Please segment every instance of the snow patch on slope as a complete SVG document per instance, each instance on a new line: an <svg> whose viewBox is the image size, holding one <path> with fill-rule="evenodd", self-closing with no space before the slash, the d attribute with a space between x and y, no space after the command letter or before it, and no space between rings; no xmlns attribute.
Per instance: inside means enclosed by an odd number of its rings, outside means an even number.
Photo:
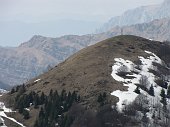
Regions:
<svg viewBox="0 0 170 127"><path fill-rule="evenodd" d="M36 83L40 81L42 79L38 79L33 82Z"/></svg>
<svg viewBox="0 0 170 127"><path fill-rule="evenodd" d="M5 107L4 103L0 102L0 117L3 121L3 122L5 121L1 118L3 117L8 119L14 122L22 127L26 127L24 125L18 122L13 118L12 117L8 117L5 113L16 112L11 110L11 109ZM2 127L7 127L4 123L4 126Z"/></svg>
<svg viewBox="0 0 170 127"><path fill-rule="evenodd" d="M160 58L153 53L148 51L144 51L151 56L145 58L141 56L138 57L142 63L143 64L139 67L142 69L138 69L134 68L138 65L135 65L132 61L121 59L123 58L117 58L113 59L117 62L112 66L112 72L111 74L112 76L115 80L123 83L123 85L128 87L127 91L123 91L117 90L112 92L111 95L113 95L119 98L119 102L117 104L119 110L121 111L123 107L124 103L125 102L129 102L127 103L133 102L138 95L133 91L136 89L136 85L134 84L139 84L142 76L147 76L149 84L155 85L154 86L155 93L157 96L155 97L159 96L160 92L162 88L163 87L158 86L155 82L155 75L153 75L150 71L149 73L149 69L153 69L154 68L153 63L154 62L161 64L162 64L162 62ZM124 66L127 68L127 72L132 72L126 76L133 76L133 78L124 78L118 75L118 73L119 69L123 66ZM147 92L139 88L142 94L147 95ZM138 74L134 73L135 70Z"/></svg>

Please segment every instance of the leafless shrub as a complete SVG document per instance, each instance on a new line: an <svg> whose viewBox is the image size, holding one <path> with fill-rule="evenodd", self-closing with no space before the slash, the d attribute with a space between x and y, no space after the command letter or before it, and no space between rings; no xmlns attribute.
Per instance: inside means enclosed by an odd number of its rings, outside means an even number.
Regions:
<svg viewBox="0 0 170 127"><path fill-rule="evenodd" d="M124 65L122 65L122 67L121 65L117 71L118 72L128 72L128 67Z"/></svg>
<svg viewBox="0 0 170 127"><path fill-rule="evenodd" d="M140 86L144 87L144 88L148 89L149 84L148 77L144 75L142 75L139 81Z"/></svg>

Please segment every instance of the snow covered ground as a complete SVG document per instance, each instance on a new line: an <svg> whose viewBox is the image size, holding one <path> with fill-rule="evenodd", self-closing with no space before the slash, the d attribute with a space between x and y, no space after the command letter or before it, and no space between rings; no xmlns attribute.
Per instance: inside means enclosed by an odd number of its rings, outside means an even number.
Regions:
<svg viewBox="0 0 170 127"><path fill-rule="evenodd" d="M5 107L4 103L0 102L0 116L1 120L3 120L4 121L2 117L6 118L21 126L22 127L26 127L24 125L16 121L14 118L9 117L4 113L15 112L10 109ZM0 127L8 127L4 124L5 125Z"/></svg>
<svg viewBox="0 0 170 127"><path fill-rule="evenodd" d="M3 90L5 89L0 89L0 94L3 94L9 92L5 90Z"/></svg>
<svg viewBox="0 0 170 127"><path fill-rule="evenodd" d="M33 82L35 83L41 80L42 79L38 79Z"/></svg>
<svg viewBox="0 0 170 127"><path fill-rule="evenodd" d="M135 65L132 61L121 59L123 58L115 58L115 62L113 66L112 67L112 72L111 74L112 76L115 80L123 83L123 85L128 87L127 91L123 91L117 90L112 92L111 95L113 95L119 98L119 102L117 104L118 109L121 111L125 102L128 103L129 103L133 102L138 95L133 91L136 89L136 85L134 84L139 84L142 76L146 76L148 79L148 84L150 84L148 87L152 84L154 87L155 96L154 97L149 95L147 92L139 88L141 93L145 95L147 95L149 100L158 99L156 100L160 101L160 93L162 89L162 87L158 86L155 82L156 78L154 74L150 72L149 73L149 69L157 69L153 66L153 62L160 64L162 64L162 60L157 56L153 53L148 51L144 51L149 55L150 55L149 57L145 58L141 56L138 57L140 60L142 64L139 69L134 68L138 65ZM123 67L126 68L125 71L131 73L126 76L133 76L133 78L124 78L118 75L118 72L122 69L119 69ZM165 91L166 93L166 89L164 89ZM133 73L136 72L138 73Z"/></svg>

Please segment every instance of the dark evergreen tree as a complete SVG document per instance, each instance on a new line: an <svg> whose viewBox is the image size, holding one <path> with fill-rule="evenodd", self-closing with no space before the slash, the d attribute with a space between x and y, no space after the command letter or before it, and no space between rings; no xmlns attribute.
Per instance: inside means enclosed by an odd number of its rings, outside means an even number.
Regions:
<svg viewBox="0 0 170 127"><path fill-rule="evenodd" d="M32 103L33 103L33 92L31 92L28 94L29 104Z"/></svg>
<svg viewBox="0 0 170 127"><path fill-rule="evenodd" d="M15 89L13 87L10 93L12 94L15 93Z"/></svg>
<svg viewBox="0 0 170 127"><path fill-rule="evenodd" d="M50 96L52 99L53 95L53 90L51 89L49 94L49 98Z"/></svg>
<svg viewBox="0 0 170 127"><path fill-rule="evenodd" d="M21 95L25 92L26 92L25 84L24 84L20 86L18 92L19 95Z"/></svg>
<svg viewBox="0 0 170 127"><path fill-rule="evenodd" d="M160 95L161 97L165 98L165 91L166 90L162 89Z"/></svg>
<svg viewBox="0 0 170 127"><path fill-rule="evenodd" d="M16 86L16 92L18 92L20 87L21 86Z"/></svg>
<svg viewBox="0 0 170 127"><path fill-rule="evenodd" d="M103 98L101 93L100 93L97 100L99 103L103 101Z"/></svg>
<svg viewBox="0 0 170 127"><path fill-rule="evenodd" d="M41 127L45 127L45 124L48 124L44 122L45 115L43 107L42 106L39 113L38 126Z"/></svg>
<svg viewBox="0 0 170 127"><path fill-rule="evenodd" d="M18 107L18 111L21 115L23 112L24 108L23 104L19 104L21 105Z"/></svg>
<svg viewBox="0 0 170 127"><path fill-rule="evenodd" d="M70 91L68 94L67 94L65 90L62 91L60 95L59 95L57 91L53 92L52 89L49 94L49 96L47 96L43 93L42 92L40 97L36 92L30 92L29 94L25 94L25 93L20 95L18 94L15 99L16 102L15 103L16 107L19 111L24 117L24 119L29 119L30 116L28 111L24 109L30 107L30 103L32 103L36 109L40 105L41 108L39 112L39 115L34 125L34 127L52 127L56 126L56 123L58 123L60 127L69 127L73 121L75 119L67 115L67 113L66 113L72 105L74 103L76 103L80 101L80 98L75 91L71 93ZM106 95L103 93L102 95L101 93L102 99L103 100L104 100L104 99ZM19 90L21 88L20 86ZM102 103L104 102L102 100ZM23 85L22 88L23 90Z"/></svg>
<svg viewBox="0 0 170 127"><path fill-rule="evenodd" d="M162 88L160 96L162 97L161 100L161 104L162 102L164 106L167 105L166 97L165 92L164 88L163 90Z"/></svg>
<svg viewBox="0 0 170 127"><path fill-rule="evenodd" d="M44 92L42 92L40 98L40 105L44 104L46 96L45 96Z"/></svg>
<svg viewBox="0 0 170 127"><path fill-rule="evenodd" d="M164 81L164 88L167 89L168 87L168 83Z"/></svg>
<svg viewBox="0 0 170 127"><path fill-rule="evenodd" d="M80 94L77 99L77 102L80 102L80 98L81 100L80 96Z"/></svg>
<svg viewBox="0 0 170 127"><path fill-rule="evenodd" d="M106 98L107 95L105 91L103 94L103 98Z"/></svg>
<svg viewBox="0 0 170 127"><path fill-rule="evenodd" d="M71 117L67 116L66 115L65 126L63 127L70 127L73 121L73 119Z"/></svg>
<svg viewBox="0 0 170 127"><path fill-rule="evenodd" d="M134 91L135 93L140 94L139 86L138 85Z"/></svg>
<svg viewBox="0 0 170 127"><path fill-rule="evenodd" d="M100 103L100 106L103 106L105 102L106 98L106 96L107 96L105 92L102 94L100 93L98 97L97 102Z"/></svg>
<svg viewBox="0 0 170 127"><path fill-rule="evenodd" d="M24 109L23 112L24 119L29 119L30 118L29 111L28 111Z"/></svg>
<svg viewBox="0 0 170 127"><path fill-rule="evenodd" d="M149 89L149 94L152 96L154 96L154 88L152 84Z"/></svg>
<svg viewBox="0 0 170 127"><path fill-rule="evenodd" d="M39 102L40 98L39 100L39 97L37 93L34 98L34 108L38 108Z"/></svg>
<svg viewBox="0 0 170 127"><path fill-rule="evenodd" d="M44 116L44 110L42 106L39 113L39 119L40 117L44 118L45 114Z"/></svg>
<svg viewBox="0 0 170 127"><path fill-rule="evenodd" d="M167 97L170 98L170 84L168 87L167 93Z"/></svg>

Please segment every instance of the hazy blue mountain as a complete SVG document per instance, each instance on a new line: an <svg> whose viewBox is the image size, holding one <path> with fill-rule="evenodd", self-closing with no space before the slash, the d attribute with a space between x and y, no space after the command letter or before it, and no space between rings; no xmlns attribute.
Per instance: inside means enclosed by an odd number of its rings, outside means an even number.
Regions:
<svg viewBox="0 0 170 127"><path fill-rule="evenodd" d="M98 28L97 32L103 32L108 30L116 26L124 26L136 24L149 22L155 19L159 19L166 18L170 17L170 0L164 0L164 2L163 3L159 5L155 5L145 6L140 7L130 10L127 11L120 16L117 16L112 18L99 29Z"/></svg>
<svg viewBox="0 0 170 127"><path fill-rule="evenodd" d="M0 36L1 34L0 43L2 45L10 45L12 41L13 42L12 44L20 42L23 42L23 40L27 40L31 38L34 35L38 35L54 37L59 37L63 35L77 34L81 35L91 33L102 24L98 22L88 21L84 21L65 19L67 20L62 19L64 20L51 21L47 22L40 22L35 23L29 22L10 21L6 22L0 22Z"/></svg>

